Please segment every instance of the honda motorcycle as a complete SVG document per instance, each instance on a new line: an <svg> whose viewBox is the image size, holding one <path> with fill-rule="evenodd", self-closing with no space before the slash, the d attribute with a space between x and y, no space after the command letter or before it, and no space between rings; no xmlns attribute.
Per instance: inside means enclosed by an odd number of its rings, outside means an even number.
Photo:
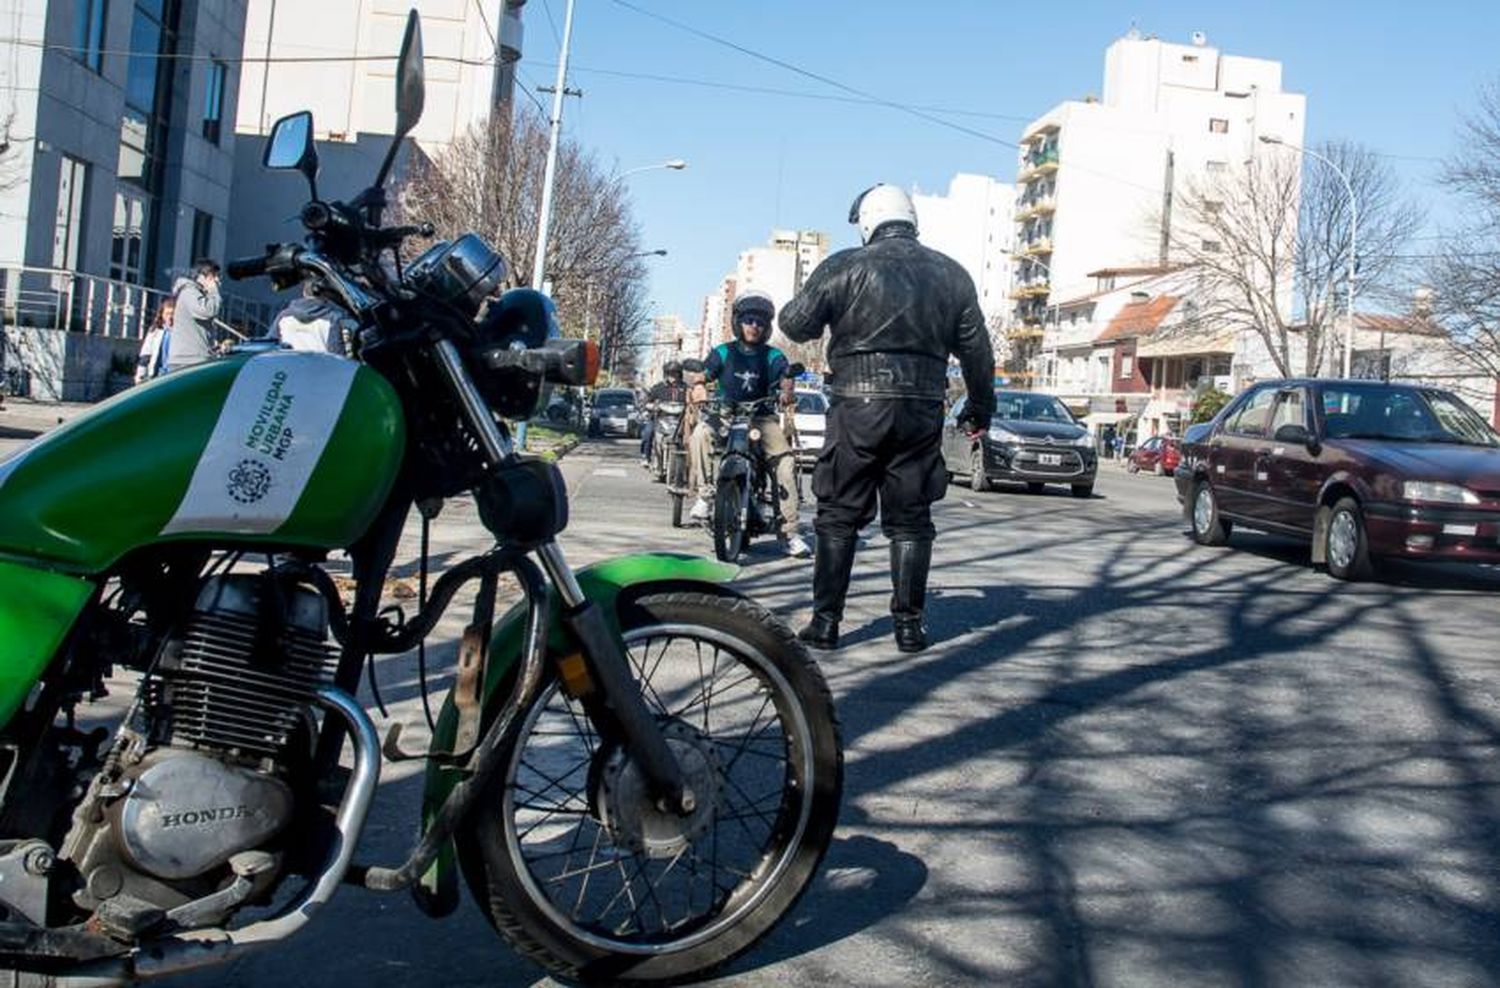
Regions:
<svg viewBox="0 0 1500 988"><path fill-rule="evenodd" d="M569 512L556 466L516 455L500 417L534 413L548 383L586 384L597 371L597 351L586 342L549 339L550 306L538 292L498 293L506 263L474 234L436 245L401 267L401 244L431 228L382 225L383 186L398 144L417 122L423 102L420 29L412 13L397 66L397 137L372 186L347 203L318 199L310 113L280 119L267 140L266 167L302 171L313 195L301 215L306 239L227 266L231 277L267 276L283 290L308 282L353 320L351 360L318 353L245 352L140 385L37 441L0 465L0 959L11 984L94 986L131 983L221 963L282 941L310 922L343 883L383 892L411 889L424 911L440 917L457 907L460 873L494 928L518 950L563 978L614 983L688 979L706 973L756 944L805 891L829 843L839 807L843 755L825 679L783 622L725 586L732 569L688 556L639 554L572 571L557 542ZM395 727L383 742L355 695L363 672L378 687L373 657L418 649L462 585L476 589L451 688L426 751L406 751ZM471 493L495 547L440 574L413 614L379 609L382 587L413 505L426 524L445 499ZM356 862L383 758L427 763L420 836L402 861ZM115 666L139 673L139 688L118 726L88 728ZM326 567L330 552L347 550L356 589L347 606ZM520 603L496 616L501 577L520 587Z"/></svg>

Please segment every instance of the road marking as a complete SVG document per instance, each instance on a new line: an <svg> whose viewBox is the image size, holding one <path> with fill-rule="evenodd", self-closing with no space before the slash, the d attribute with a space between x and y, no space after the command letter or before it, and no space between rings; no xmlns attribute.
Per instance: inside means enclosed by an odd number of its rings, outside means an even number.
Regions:
<svg viewBox="0 0 1500 988"><path fill-rule="evenodd" d="M614 467L603 467L595 469L592 473L592 476L605 477L625 477L627 473L626 469Z"/></svg>

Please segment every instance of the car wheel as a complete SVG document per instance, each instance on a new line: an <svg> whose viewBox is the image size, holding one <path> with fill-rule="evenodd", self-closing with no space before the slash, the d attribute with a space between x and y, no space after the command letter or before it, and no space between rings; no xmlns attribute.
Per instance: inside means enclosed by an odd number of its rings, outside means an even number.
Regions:
<svg viewBox="0 0 1500 988"><path fill-rule="evenodd" d="M1087 499L1093 497L1094 487L1094 482L1075 484L1071 485L1071 492L1073 497L1081 499Z"/></svg>
<svg viewBox="0 0 1500 988"><path fill-rule="evenodd" d="M1131 474L1135 474L1139 472L1140 468L1138 463L1133 459L1127 462L1127 472Z"/></svg>
<svg viewBox="0 0 1500 988"><path fill-rule="evenodd" d="M1367 537L1361 509L1356 499L1345 497L1334 505L1326 527L1325 557L1329 573L1337 579L1355 581L1367 580L1374 576L1375 568L1369 554Z"/></svg>
<svg viewBox="0 0 1500 988"><path fill-rule="evenodd" d="M975 446L971 453L969 470L970 486L973 491L980 492L988 490L990 486L985 466L983 446Z"/></svg>
<svg viewBox="0 0 1500 988"><path fill-rule="evenodd" d="M1191 509L1192 534L1195 541L1202 545L1215 546L1226 544L1232 525L1220 516L1216 496L1211 485L1205 480L1200 480L1194 488Z"/></svg>

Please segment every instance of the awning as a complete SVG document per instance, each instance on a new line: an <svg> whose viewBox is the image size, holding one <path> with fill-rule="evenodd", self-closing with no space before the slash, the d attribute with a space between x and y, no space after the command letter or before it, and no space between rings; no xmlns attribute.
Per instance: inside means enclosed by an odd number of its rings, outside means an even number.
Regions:
<svg viewBox="0 0 1500 988"><path fill-rule="evenodd" d="M1135 417L1135 413L1127 412L1110 411L1106 412L1092 412L1082 418L1082 422L1087 425L1097 425L1114 424Z"/></svg>
<svg viewBox="0 0 1500 988"><path fill-rule="evenodd" d="M1205 355L1232 355L1234 351L1233 333L1207 338L1199 334L1180 334L1168 333L1152 335L1139 341L1136 352L1137 358L1150 358Z"/></svg>

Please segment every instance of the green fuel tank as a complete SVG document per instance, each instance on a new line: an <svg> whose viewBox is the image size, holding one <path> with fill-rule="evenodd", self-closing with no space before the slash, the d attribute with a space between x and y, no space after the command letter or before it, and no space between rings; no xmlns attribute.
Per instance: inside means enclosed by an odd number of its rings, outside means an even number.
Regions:
<svg viewBox="0 0 1500 988"><path fill-rule="evenodd" d="M253 546L346 547L364 533L387 497L404 457L405 425L397 394L379 374L356 362L325 354L282 351L235 357L173 373L123 393L43 437L0 464L0 560L26 561L56 571L86 575L104 572L129 551L156 542L190 540Z"/></svg>

